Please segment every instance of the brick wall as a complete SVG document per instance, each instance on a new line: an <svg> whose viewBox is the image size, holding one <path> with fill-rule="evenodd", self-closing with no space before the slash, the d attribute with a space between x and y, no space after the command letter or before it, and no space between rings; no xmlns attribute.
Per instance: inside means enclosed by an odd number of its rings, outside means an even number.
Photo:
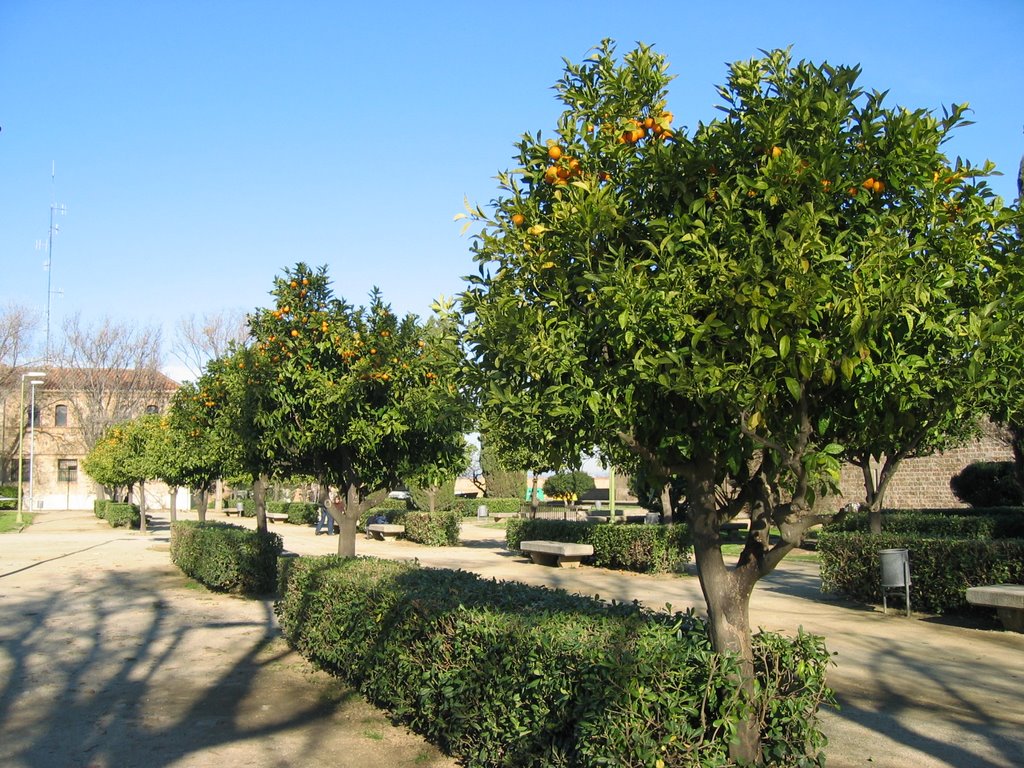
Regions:
<svg viewBox="0 0 1024 768"><path fill-rule="evenodd" d="M1002 461L1013 460L1012 451L1007 443L1000 438L994 429L989 429L981 439L962 447L935 454L931 456L903 460L890 484L884 499L884 507L900 508L955 507L967 506L958 501L949 488L949 480L969 464L980 461ZM863 501L864 495L862 470L858 467L848 465L843 468L841 479L842 499L838 505L851 501Z"/></svg>

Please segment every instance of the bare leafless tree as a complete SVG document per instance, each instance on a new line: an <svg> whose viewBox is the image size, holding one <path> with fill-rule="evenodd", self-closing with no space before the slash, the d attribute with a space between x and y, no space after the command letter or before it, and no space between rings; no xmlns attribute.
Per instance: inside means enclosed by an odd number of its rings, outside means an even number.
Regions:
<svg viewBox="0 0 1024 768"><path fill-rule="evenodd" d="M35 340L35 333L39 319L38 314L21 305L7 303L0 311L0 397L2 401L2 423L0 427L0 483L10 479L10 464L18 448L18 406L20 375L21 369L32 356Z"/></svg>
<svg viewBox="0 0 1024 768"><path fill-rule="evenodd" d="M176 333L171 352L198 380L209 361L226 354L232 342L243 343L248 336L247 316L240 310L224 310L219 312L204 313L200 317L193 313L180 319L176 327Z"/></svg>
<svg viewBox="0 0 1024 768"><path fill-rule="evenodd" d="M117 322L108 317L91 324L83 322L78 313L67 318L63 324L63 347L59 355L59 368L50 370L47 379L47 389L69 393L68 404L87 450L93 446L109 426L144 413L150 405L162 410L176 387L175 383L161 373L161 333L159 327Z"/></svg>

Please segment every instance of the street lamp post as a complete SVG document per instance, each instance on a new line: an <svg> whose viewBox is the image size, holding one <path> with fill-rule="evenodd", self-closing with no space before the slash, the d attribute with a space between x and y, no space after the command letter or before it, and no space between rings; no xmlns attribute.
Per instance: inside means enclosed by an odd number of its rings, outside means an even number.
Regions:
<svg viewBox="0 0 1024 768"><path fill-rule="evenodd" d="M18 488L16 522L19 525L23 523L23 449L24 427L24 392L26 379L33 379L33 385L44 378L46 373L39 371L30 371L22 374L21 381L19 414L18 471Z"/></svg>
<svg viewBox="0 0 1024 768"><path fill-rule="evenodd" d="M30 425L31 429L30 440L29 473L30 473L29 506L31 511L35 508L34 491L35 470L34 469L34 451L36 422L35 397L36 387L43 382L40 380L32 380L30 383Z"/></svg>

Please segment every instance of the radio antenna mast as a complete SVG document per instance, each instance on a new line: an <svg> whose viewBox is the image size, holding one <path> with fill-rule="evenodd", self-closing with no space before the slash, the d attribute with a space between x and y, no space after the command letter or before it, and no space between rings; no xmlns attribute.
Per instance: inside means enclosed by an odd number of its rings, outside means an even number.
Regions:
<svg viewBox="0 0 1024 768"><path fill-rule="evenodd" d="M52 256L54 235L59 232L59 224L55 224L55 214L62 216L66 215L67 211L66 205L55 203L55 162L51 163L51 197L49 221L49 227L46 246L47 250L47 256L45 267L47 274L46 330L45 341L45 359L47 363L52 363L51 344L51 305L54 292L52 288Z"/></svg>

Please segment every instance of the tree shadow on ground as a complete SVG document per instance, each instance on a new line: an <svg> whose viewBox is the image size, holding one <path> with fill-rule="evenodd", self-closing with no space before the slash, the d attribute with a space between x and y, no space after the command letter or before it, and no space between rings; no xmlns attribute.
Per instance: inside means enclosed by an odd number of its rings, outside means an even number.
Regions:
<svg viewBox="0 0 1024 768"><path fill-rule="evenodd" d="M244 601L186 589L184 576L171 567L97 572L65 591L49 592L44 585L24 585L5 594L5 620L0 630L0 764L41 766L165 767L208 751L212 765L230 746L255 740L268 757L261 765L317 765L326 757L324 740L336 715L351 701L363 699L333 679L318 683L287 668L302 663L279 637L270 600ZM274 736L318 722L323 725L292 734L288 756L273 753ZM232 644L225 648L224 633L231 633Z"/></svg>

